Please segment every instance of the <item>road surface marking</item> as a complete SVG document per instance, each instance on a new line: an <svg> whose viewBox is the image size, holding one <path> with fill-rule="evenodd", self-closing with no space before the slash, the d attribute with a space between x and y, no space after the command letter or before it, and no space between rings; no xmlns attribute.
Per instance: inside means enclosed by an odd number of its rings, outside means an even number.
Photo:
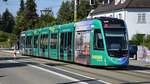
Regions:
<svg viewBox="0 0 150 84"><path fill-rule="evenodd" d="M69 79L73 81L80 81L80 80L67 76L53 71L51 71L47 69L40 67L30 64L27 64L28 66L42 70L56 75ZM56 68L55 69L69 73L79 76L91 79L95 80L97 79L83 75L73 72L69 71L59 68L52 66L50 66L43 64L40 63L40 65L52 68ZM96 80L98 81L102 83L108 84L112 84L111 83L101 80ZM16 61L16 63L27 62L25 61ZM78 82L81 84L87 84L89 83L83 82ZM7 60L10 62L14 62L14 60ZM28 60L28 62L29 62L29 61Z"/></svg>
<svg viewBox="0 0 150 84"><path fill-rule="evenodd" d="M54 68L58 70L59 70L70 73L76 75L87 78L95 80L94 79L96 80L95 78L90 77L83 75L73 72L69 71L59 68L51 66L46 65L44 64L40 64L47 67ZM97 80L98 81L106 84L111 84L111 83L101 80Z"/></svg>
<svg viewBox="0 0 150 84"><path fill-rule="evenodd" d="M36 68L44 71L47 72L54 74L58 76L60 76L67 79L74 81L80 81L80 80L67 76L53 71L51 71L47 69L46 69L36 66L28 64L30 67ZM87 84L89 83L83 82L77 82L80 84Z"/></svg>
<svg viewBox="0 0 150 84"><path fill-rule="evenodd" d="M134 70L134 72L138 72L143 73L150 74L150 72L148 71L144 71L138 70Z"/></svg>

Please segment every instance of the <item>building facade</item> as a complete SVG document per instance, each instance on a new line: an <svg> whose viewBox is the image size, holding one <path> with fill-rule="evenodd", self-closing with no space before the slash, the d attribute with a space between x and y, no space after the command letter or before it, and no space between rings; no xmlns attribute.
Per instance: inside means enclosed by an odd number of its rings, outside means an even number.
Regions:
<svg viewBox="0 0 150 84"><path fill-rule="evenodd" d="M143 34L150 34L150 25L149 27L150 23L150 0L113 0L111 3L103 5L99 5L93 12L89 14L88 18L103 17L112 17L122 19L126 22L128 30L129 38L130 39L132 39L133 35L138 34L136 33Z"/></svg>

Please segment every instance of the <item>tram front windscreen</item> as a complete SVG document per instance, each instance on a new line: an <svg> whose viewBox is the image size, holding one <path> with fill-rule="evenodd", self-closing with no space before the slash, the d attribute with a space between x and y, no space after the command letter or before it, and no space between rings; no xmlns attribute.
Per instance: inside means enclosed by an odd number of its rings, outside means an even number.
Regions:
<svg viewBox="0 0 150 84"><path fill-rule="evenodd" d="M127 50L128 43L127 40L127 33L124 23L119 20L120 21L110 21L110 22L108 21L104 22L104 28L106 43L107 48L109 56L114 56L118 57L127 56L128 51Z"/></svg>

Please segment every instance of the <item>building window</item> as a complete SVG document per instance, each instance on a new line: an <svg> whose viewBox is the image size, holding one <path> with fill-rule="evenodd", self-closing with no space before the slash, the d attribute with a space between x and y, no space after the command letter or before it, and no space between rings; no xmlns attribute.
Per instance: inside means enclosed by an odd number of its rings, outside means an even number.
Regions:
<svg viewBox="0 0 150 84"><path fill-rule="evenodd" d="M113 15L110 15L110 17L113 17Z"/></svg>
<svg viewBox="0 0 150 84"><path fill-rule="evenodd" d="M138 15L138 19L137 23L143 24L146 23L146 14L144 13L139 13Z"/></svg>
<svg viewBox="0 0 150 84"><path fill-rule="evenodd" d="M119 19L122 19L122 14L119 14Z"/></svg>

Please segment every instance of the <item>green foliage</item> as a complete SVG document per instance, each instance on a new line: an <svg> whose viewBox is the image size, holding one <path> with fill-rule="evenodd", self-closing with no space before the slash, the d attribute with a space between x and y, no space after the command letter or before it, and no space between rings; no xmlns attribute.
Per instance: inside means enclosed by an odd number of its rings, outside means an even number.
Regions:
<svg viewBox="0 0 150 84"><path fill-rule="evenodd" d="M63 23L72 22L73 20L73 9L74 11L73 6L73 2L67 1L66 2L62 2L62 4L58 12L57 19L57 23L62 24Z"/></svg>
<svg viewBox="0 0 150 84"><path fill-rule="evenodd" d="M26 29L27 28L26 24L27 26L27 23L24 16L24 12L21 13L16 16L16 23L15 28L17 28L21 30L22 31Z"/></svg>
<svg viewBox="0 0 150 84"><path fill-rule="evenodd" d="M17 15L19 15L24 12L25 7L24 2L24 0L21 0L20 3L20 7L18 12Z"/></svg>
<svg viewBox="0 0 150 84"><path fill-rule="evenodd" d="M10 13L8 9L5 9L7 10L3 13L2 18L2 24L3 22L2 27L2 31L10 33L12 33L15 23L13 15Z"/></svg>
<svg viewBox="0 0 150 84"><path fill-rule="evenodd" d="M62 24L63 23L72 22L74 19L74 1L65 1L67 2L62 2L62 4L58 12L57 19L57 23ZM81 20L87 17L89 13L93 7L89 5L89 1L87 0L80 0L80 2L77 6L77 20Z"/></svg>
<svg viewBox="0 0 150 84"><path fill-rule="evenodd" d="M15 28L13 32L16 34L18 34L22 31L26 30L28 28L27 24L28 24L27 20L25 18L25 7L24 0L21 0L20 5L20 7L16 17L16 23Z"/></svg>
<svg viewBox="0 0 150 84"><path fill-rule="evenodd" d="M150 50L150 35L145 35L143 42L143 45L149 48Z"/></svg>
<svg viewBox="0 0 150 84"><path fill-rule="evenodd" d="M150 50L150 35L140 34L135 34L132 39L132 40L129 41L130 44L141 45L143 45L149 48Z"/></svg>
<svg viewBox="0 0 150 84"><path fill-rule="evenodd" d="M7 46L7 48L12 46L12 44L17 42L17 36L13 34L8 33L0 31L0 48L3 47L1 48L6 48Z"/></svg>
<svg viewBox="0 0 150 84"><path fill-rule="evenodd" d="M55 17L50 14L45 14L47 15L42 15L40 16L37 24L36 25L37 28L42 27L48 26L56 24L56 19L54 18Z"/></svg>
<svg viewBox="0 0 150 84"><path fill-rule="evenodd" d="M134 36L133 34L132 41L130 41L134 44L138 45L142 45L143 43L143 39L145 34L135 34Z"/></svg>
<svg viewBox="0 0 150 84"><path fill-rule="evenodd" d="M26 25L25 23L26 28L34 28L36 23L37 23L38 19L38 14L36 12L36 5L35 0L27 0L26 2L26 6L24 11L25 17L24 16L25 21Z"/></svg>
<svg viewBox="0 0 150 84"><path fill-rule="evenodd" d="M87 17L92 8L89 4L89 1L87 0L80 0L80 4L79 4L78 8L77 12L78 10L77 14L78 12L77 16L79 17L76 17L80 20L81 20Z"/></svg>

